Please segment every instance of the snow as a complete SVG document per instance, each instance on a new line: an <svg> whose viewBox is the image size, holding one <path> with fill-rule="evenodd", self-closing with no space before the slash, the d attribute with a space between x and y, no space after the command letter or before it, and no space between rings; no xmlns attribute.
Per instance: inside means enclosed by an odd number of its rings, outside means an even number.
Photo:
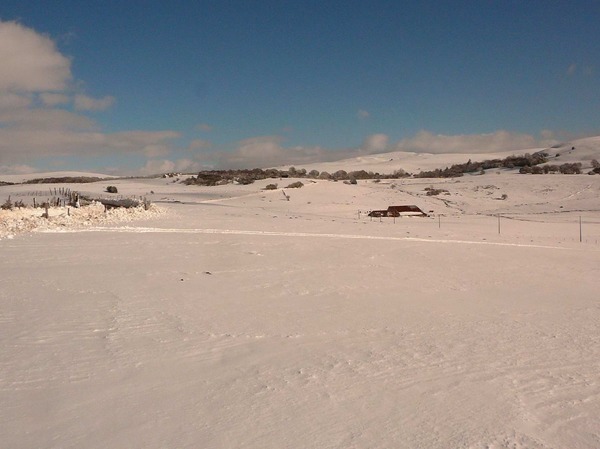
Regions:
<svg viewBox="0 0 600 449"><path fill-rule="evenodd" d="M162 179L114 180L121 195L148 196L155 203L151 211L119 211L111 218L99 207L52 211L50 220L35 216L35 224L14 231L0 243L0 440L6 448L235 448L591 448L600 446L600 203L600 175L521 175L502 172L447 180L419 179L360 181L357 185L305 180L301 189L284 188L295 180L276 180L291 200L276 191L261 190L271 179L244 186L190 187ZM372 219L364 212L399 204L416 204L432 216ZM36 186L0 186L0 195L25 200ZM106 184L67 186L100 194ZM448 195L426 196L425 187L448 189Z"/></svg>
<svg viewBox="0 0 600 449"><path fill-rule="evenodd" d="M97 201L87 206L79 208L69 207L49 207L48 218L43 217L46 209L29 207L10 210L0 210L0 238L14 238L15 235L26 232L51 230L72 229L77 229L105 223L123 222L160 215L165 211L157 206L152 206L146 211L143 206L128 209L118 208L106 211L104 206Z"/></svg>

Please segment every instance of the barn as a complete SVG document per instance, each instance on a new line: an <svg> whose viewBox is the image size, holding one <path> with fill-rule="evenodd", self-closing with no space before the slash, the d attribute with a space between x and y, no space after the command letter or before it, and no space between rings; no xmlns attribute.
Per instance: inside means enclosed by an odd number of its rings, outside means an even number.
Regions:
<svg viewBox="0 0 600 449"><path fill-rule="evenodd" d="M420 216L424 217L429 216L418 207L419 206L413 205L400 205L398 206L390 206L385 210L375 210L371 211L368 215L372 217L390 217L413 216Z"/></svg>

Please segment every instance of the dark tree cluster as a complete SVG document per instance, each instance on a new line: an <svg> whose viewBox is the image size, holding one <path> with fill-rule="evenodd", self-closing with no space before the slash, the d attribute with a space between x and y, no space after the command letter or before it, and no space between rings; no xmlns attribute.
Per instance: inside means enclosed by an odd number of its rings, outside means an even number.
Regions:
<svg viewBox="0 0 600 449"><path fill-rule="evenodd" d="M30 180L24 182L24 184L51 184L72 183L91 183L105 180L103 178L95 177L81 177L58 177L42 178L38 178Z"/></svg>
<svg viewBox="0 0 600 449"><path fill-rule="evenodd" d="M519 173L526 174L547 174L551 173L572 174L581 174L582 163L565 163L561 165L550 164L542 166L535 166L531 167L527 166L520 168Z"/></svg>
<svg viewBox="0 0 600 449"><path fill-rule="evenodd" d="M200 171L196 177L188 178L182 182L188 185L192 185L213 186L236 182L240 184L250 184L258 180L266 179L297 178L320 179L339 181L365 179L394 179L412 176L403 170L397 170L392 174L389 175L369 172L362 170L348 172L344 170L339 170L331 174L325 171L312 170L308 172L306 169L297 169L291 166L288 170L268 169L258 169L220 170Z"/></svg>

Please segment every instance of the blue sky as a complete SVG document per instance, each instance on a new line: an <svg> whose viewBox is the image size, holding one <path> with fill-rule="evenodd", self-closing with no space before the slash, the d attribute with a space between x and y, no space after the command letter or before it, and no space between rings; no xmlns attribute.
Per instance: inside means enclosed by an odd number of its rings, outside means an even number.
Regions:
<svg viewBox="0 0 600 449"><path fill-rule="evenodd" d="M600 134L600 3L593 1L254 1L51 1L3 0L0 6L0 55L5 63L0 65L0 172L81 169L127 173L194 170L206 167L250 167L301 163L383 151L484 152L542 146L577 136Z"/></svg>

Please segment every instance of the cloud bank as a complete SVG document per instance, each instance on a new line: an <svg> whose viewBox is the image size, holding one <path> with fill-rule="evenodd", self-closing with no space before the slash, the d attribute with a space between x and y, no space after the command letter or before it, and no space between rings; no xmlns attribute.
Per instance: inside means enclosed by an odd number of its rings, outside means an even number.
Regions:
<svg viewBox="0 0 600 449"><path fill-rule="evenodd" d="M283 138L279 136L262 136L246 139L238 142L234 150L209 153L199 153L195 159L203 166L217 168L244 168L286 166L299 166L310 163L327 162L374 154L398 151L417 153L489 153L511 151L518 151L546 147L558 142L552 131L543 131L540 137L500 130L492 133L464 135L450 135L434 134L428 131L421 131L412 137L403 139L395 143L391 143L388 135L380 133L368 136L359 147L336 149L327 149L318 146L310 147L297 146L285 147Z"/></svg>
<svg viewBox="0 0 600 449"><path fill-rule="evenodd" d="M419 131L414 137L403 139L394 145L393 150L398 151L439 154L444 153L484 153L512 151L543 147L558 143L551 131L543 131L541 139L528 134L521 134L500 130L492 133L464 135L448 135L436 134L426 131Z"/></svg>

